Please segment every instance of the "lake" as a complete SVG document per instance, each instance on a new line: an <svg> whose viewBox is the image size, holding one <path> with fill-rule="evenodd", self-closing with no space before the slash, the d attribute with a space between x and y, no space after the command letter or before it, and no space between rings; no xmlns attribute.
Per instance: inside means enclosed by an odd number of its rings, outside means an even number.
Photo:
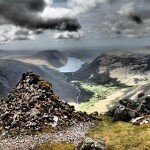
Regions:
<svg viewBox="0 0 150 150"><path fill-rule="evenodd" d="M83 62L79 59L71 57L69 58L68 59L67 65L59 68L58 70L61 72L74 72L80 69L84 63L85 62Z"/></svg>

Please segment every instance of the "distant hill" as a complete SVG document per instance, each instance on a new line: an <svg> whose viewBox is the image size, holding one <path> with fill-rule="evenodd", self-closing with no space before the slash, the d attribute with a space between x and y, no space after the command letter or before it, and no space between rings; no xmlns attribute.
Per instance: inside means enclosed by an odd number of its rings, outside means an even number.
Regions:
<svg viewBox="0 0 150 150"><path fill-rule="evenodd" d="M68 57L74 57L80 59L86 63L86 62L90 62L94 60L95 58L101 54L102 54L102 51L98 50L84 50L78 49L80 50L65 50L63 53Z"/></svg>
<svg viewBox="0 0 150 150"><path fill-rule="evenodd" d="M38 59L47 61L49 63L54 67L58 68L63 66L67 64L68 58L62 53L56 50L44 50L46 51L41 51L31 56L32 59Z"/></svg>
<svg viewBox="0 0 150 150"><path fill-rule="evenodd" d="M68 0L53 0L53 2L60 2L58 3L63 2L68 2Z"/></svg>
<svg viewBox="0 0 150 150"><path fill-rule="evenodd" d="M52 83L54 88L54 91L59 94L60 98L68 101L72 101L76 99L77 91L76 89L67 82L66 83L65 77L64 75L56 71L52 70L48 68L40 67L26 63L20 62L21 61L9 60L0 60L0 92L1 96L6 95L16 84L19 81L22 74L22 73L26 72L30 70L34 71L35 73L40 75L46 80Z"/></svg>
<svg viewBox="0 0 150 150"><path fill-rule="evenodd" d="M99 56L92 62L92 63L84 65L83 67L73 74L70 78L70 80L90 80L92 79L98 82L109 81L109 75L113 73L114 76L118 78L120 76L124 76L125 78L127 74L133 73L138 74L142 74L148 72L150 69L150 55L144 54L124 54L120 55L108 54L103 54ZM104 79L106 80L103 80Z"/></svg>

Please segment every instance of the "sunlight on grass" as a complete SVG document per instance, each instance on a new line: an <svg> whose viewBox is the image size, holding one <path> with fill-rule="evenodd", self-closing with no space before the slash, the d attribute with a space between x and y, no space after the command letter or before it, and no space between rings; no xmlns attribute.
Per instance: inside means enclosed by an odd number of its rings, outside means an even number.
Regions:
<svg viewBox="0 0 150 150"><path fill-rule="evenodd" d="M51 143L46 143L42 145L37 147L35 150L74 150L74 145L66 143L62 143L64 142L60 143L55 143L49 144Z"/></svg>
<svg viewBox="0 0 150 150"><path fill-rule="evenodd" d="M81 100L80 106L79 104L78 110L83 111L87 111L87 109L91 108L96 102L106 98L107 96L111 94L115 91L116 91L117 87L112 86L111 84L109 85L100 85L89 83L81 83L80 87L83 94L83 97L81 94L80 102Z"/></svg>
<svg viewBox="0 0 150 150"><path fill-rule="evenodd" d="M150 150L150 125L148 124L147 124L140 126L133 125L130 123L121 122L117 122L113 123L109 118L105 116L101 116L101 117L103 121L96 121L95 127L89 130L88 135L87 133L86 137L90 137L96 139L101 139L107 142L106 143L107 150ZM75 148L76 147L72 144L61 142L57 142L59 143L55 143L49 144L51 143L46 143L42 145L37 147L35 150L74 150Z"/></svg>
<svg viewBox="0 0 150 150"><path fill-rule="evenodd" d="M129 123L120 122L114 123L113 123L107 118L106 118L102 121L104 122L97 122L95 128L94 127L91 131L90 129L88 136L93 137L91 138L104 139L106 142L107 147L108 145L108 150L149 150L150 148L150 126L149 124L140 126L136 126Z"/></svg>

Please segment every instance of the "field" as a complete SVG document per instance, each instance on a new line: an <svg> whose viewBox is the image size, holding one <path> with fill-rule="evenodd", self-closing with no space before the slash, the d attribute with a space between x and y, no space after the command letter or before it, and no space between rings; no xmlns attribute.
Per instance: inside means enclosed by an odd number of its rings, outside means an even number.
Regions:
<svg viewBox="0 0 150 150"><path fill-rule="evenodd" d="M88 136L94 138L98 139L102 139L106 141L106 144L108 148L108 150L149 150L150 148L150 128L149 124L140 126L133 125L129 123L121 122L112 123L109 119L105 117L105 119L101 122L97 122L95 128L94 127L91 131L90 129Z"/></svg>
<svg viewBox="0 0 150 150"><path fill-rule="evenodd" d="M107 106L107 97L111 95L119 90L120 91L117 86L111 85L113 84L99 85L94 83L78 82L73 84L78 85L79 89L81 90L81 94L79 99L79 103L77 104L73 103L69 103L72 105L76 105L75 106L78 111L87 111L85 112L89 113L91 112L91 108L98 103L102 103L103 101ZM108 103L110 103L109 101ZM96 111L98 111L97 109Z"/></svg>

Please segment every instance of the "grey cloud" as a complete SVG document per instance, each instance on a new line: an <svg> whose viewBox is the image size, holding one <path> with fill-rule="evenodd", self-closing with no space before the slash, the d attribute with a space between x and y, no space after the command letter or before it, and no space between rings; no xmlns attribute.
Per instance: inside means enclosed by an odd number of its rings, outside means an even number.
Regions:
<svg viewBox="0 0 150 150"><path fill-rule="evenodd" d="M45 8L46 4L44 0L0 0L0 16L2 17L10 23L31 29L40 29L38 28L45 29L54 29L61 30L76 31L80 28L80 24L78 23L76 19L67 18L55 19L51 19L45 20L37 15L37 12L39 12L43 10Z"/></svg>

